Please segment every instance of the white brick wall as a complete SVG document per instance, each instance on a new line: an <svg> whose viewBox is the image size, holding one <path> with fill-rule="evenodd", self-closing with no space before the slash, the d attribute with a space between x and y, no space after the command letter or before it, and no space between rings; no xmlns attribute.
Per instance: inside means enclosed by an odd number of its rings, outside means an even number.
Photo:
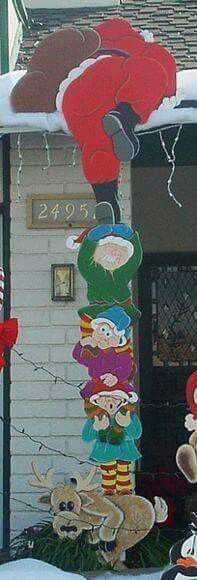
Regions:
<svg viewBox="0 0 197 580"><path fill-rule="evenodd" d="M50 154L52 166L47 170L42 169L47 164L43 136L35 135L22 135L21 142L23 161L23 167L21 179L21 202L16 201L16 180L19 160L16 145L16 138L12 138L12 167L11 250L12 291L11 293L12 315L17 316L20 322L20 336L17 348L26 358L42 364L52 372L68 380L76 383L86 379L87 375L85 370L74 362L71 355L73 347L79 336L77 309L87 302L85 284L77 271L75 271L75 301L64 304L51 302L50 271L51 264L66 261L76 263L76 253L65 249L65 230L27 230L26 225L26 197L33 193L89 193L91 189L84 179L80 165L80 154L76 154L76 167L71 167L73 150L73 144L63 136L49 136ZM24 362L13 352L12 357L11 415L12 423L19 429L23 428L37 440L41 440L51 447L84 460L88 458L89 445L84 444L80 436L84 421L83 406L78 389L59 382L55 384L48 375L40 371L35 372L32 366ZM36 499L38 495L28 484L31 474L31 461L36 459L42 472L53 465L55 472L54 480L61 480L66 474L69 478L78 467L78 462L55 453L47 451L23 436L12 431L11 448L12 452L11 465L11 497L18 498L37 507ZM11 507L11 528L13 534L32 524L46 518L45 514L34 512L12 500ZM126 165L122 180L122 191L125 210L125 220L131 222L130 189L130 167ZM87 464L80 469L88 469Z"/></svg>

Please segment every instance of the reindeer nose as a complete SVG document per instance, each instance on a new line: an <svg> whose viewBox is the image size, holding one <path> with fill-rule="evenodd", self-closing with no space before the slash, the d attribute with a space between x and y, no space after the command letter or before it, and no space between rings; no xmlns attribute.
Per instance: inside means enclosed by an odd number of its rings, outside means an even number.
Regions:
<svg viewBox="0 0 197 580"><path fill-rule="evenodd" d="M65 532L63 531L67 532L71 532L71 531L75 532L77 531L77 527L75 526L67 526L63 525L60 527L60 531Z"/></svg>

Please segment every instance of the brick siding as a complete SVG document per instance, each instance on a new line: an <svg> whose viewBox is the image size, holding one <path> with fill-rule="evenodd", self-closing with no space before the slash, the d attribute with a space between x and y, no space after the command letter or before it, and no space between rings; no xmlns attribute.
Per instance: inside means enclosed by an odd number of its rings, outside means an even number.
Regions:
<svg viewBox="0 0 197 580"><path fill-rule="evenodd" d="M79 273L75 270L75 301L62 304L51 302L50 268L52 263L71 262L76 263L76 252L67 250L65 242L66 235L65 230L31 230L26 228L26 197L33 193L89 193L91 189L84 179L80 164L80 154L76 154L76 166L72 167L73 142L62 135L52 135L48 137L50 149L51 167L47 170L42 169L47 165L43 136L30 134L21 136L23 163L21 178L21 200L16 202L17 192L16 182L19 163L17 148L17 138L12 138L11 164L12 186L11 225L11 293L12 315L17 316L20 322L20 337L17 347L26 358L42 364L54 373L62 376L65 380L79 382L86 379L87 375L86 371L74 362L71 355L72 348L79 336L77 309L87 302L85 284ZM12 423L19 429L23 428L34 437L52 447L60 450L64 453L73 455L83 460L88 457L88 446L82 440L80 435L84 419L83 407L78 389L58 382L57 384L41 371L35 372L32 366L22 361L14 352L12 356L11 415ZM11 444L11 496L22 500L37 506L36 500L39 494L28 485L28 481L31 477L31 461L36 459L42 472L52 466L55 470L54 481L61 481L65 476L69 478L78 467L78 462L43 449L39 450L39 446L12 431ZM31 511L12 500L11 505L11 529L14 536L25 527L47 518L45 514ZM124 220L131 223L130 182L130 165L124 167L122 179L122 190L125 212ZM86 471L89 466L85 465L80 468Z"/></svg>

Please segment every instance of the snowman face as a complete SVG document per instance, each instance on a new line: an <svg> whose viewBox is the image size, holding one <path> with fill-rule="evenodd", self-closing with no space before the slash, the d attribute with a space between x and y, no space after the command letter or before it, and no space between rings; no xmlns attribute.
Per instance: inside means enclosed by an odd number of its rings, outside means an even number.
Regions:
<svg viewBox="0 0 197 580"><path fill-rule="evenodd" d="M186 539L182 545L181 552L182 557L186 558L191 557L195 559L197 565L197 534L194 533L194 534L187 539Z"/></svg>
<svg viewBox="0 0 197 580"><path fill-rule="evenodd" d="M97 264L101 265L104 269L112 272L127 263L130 258L134 252L134 246L130 242L111 236L104 239L99 242L95 250L94 256L94 260Z"/></svg>

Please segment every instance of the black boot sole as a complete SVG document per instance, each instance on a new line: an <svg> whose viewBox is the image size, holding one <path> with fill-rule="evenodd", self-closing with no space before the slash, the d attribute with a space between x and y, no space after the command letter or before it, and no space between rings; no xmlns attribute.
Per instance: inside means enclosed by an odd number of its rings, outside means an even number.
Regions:
<svg viewBox="0 0 197 580"><path fill-rule="evenodd" d="M103 119L103 123L104 129L106 133L112 140L115 155L120 161L127 162L131 160L138 154L140 146L139 141L137 137L133 132L132 137L132 142L129 138L123 127L121 121L114 114L108 113Z"/></svg>

